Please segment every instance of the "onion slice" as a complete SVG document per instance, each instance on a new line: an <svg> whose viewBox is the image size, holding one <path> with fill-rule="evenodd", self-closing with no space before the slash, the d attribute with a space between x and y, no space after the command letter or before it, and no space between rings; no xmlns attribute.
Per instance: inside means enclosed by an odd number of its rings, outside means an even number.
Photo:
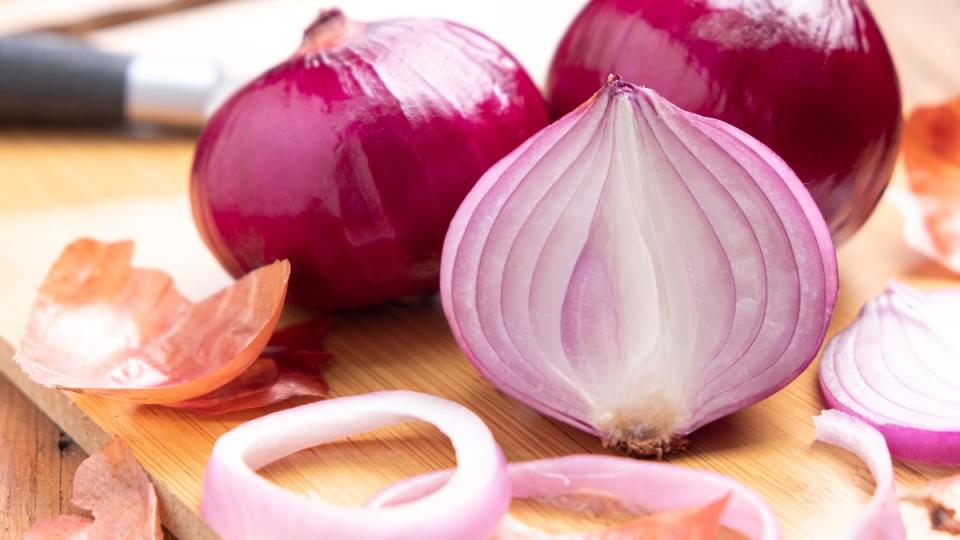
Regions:
<svg viewBox="0 0 960 540"><path fill-rule="evenodd" d="M282 538L286 539L347 538L352 540L417 538L422 540L458 538L482 540L491 534L508 508L510 487L503 456L487 427L476 415L461 405L434 396L406 391L387 391L317 402L270 414L243 424L220 437L215 445L206 469L200 513L213 530L228 540L243 538ZM409 503L383 509L343 507L301 497L274 484L257 474L255 470L295 452L344 437L415 419L432 423L449 437L456 453L459 466L445 485L429 496Z"/></svg>
<svg viewBox="0 0 960 540"><path fill-rule="evenodd" d="M817 439L832 445L840 447L856 455L867 464L876 483L876 489L857 525L850 536L851 540L902 540L905 536L904 526L900 516L891 460L884 438L875 428L852 416L837 410L826 410L814 418Z"/></svg>
<svg viewBox="0 0 960 540"><path fill-rule="evenodd" d="M92 512L94 519L71 515L58 516L38 523L25 534L24 540L59 540L74 539L79 540L115 538L129 540L160 540L162 536L156 493L149 479L133 455L120 439L114 438L100 450L82 462L75 473L72 501L75 505Z"/></svg>
<svg viewBox="0 0 960 540"><path fill-rule="evenodd" d="M614 76L590 101L540 132L489 170L468 195L449 228L442 257L441 290L444 310L459 345L481 373L499 389L544 413L602 437L605 443L636 454L660 456L686 444L685 436L702 425L767 397L794 379L813 359L825 334L837 293L836 259L829 232L809 193L781 159L748 135L722 122L682 111L649 89L636 87Z"/></svg>
<svg viewBox="0 0 960 540"><path fill-rule="evenodd" d="M873 425L883 434L892 453L902 458L941 463L960 464L960 344L956 330L956 313L960 312L960 290L922 292L892 279L883 293L866 303L852 324L832 338L824 350L820 364L820 383L826 399L831 407L845 411Z"/></svg>
<svg viewBox="0 0 960 540"><path fill-rule="evenodd" d="M598 455L573 455L563 457L508 464L508 469L514 499L543 499L587 496L609 505L612 499L630 511L667 512L694 507L705 509L726 498L726 504L719 517L719 523L742 533L752 539L773 540L781 537L775 516L765 501L737 481L716 473L661 463ZM405 479L386 488L369 500L367 505L376 508L413 501L435 492L451 475L452 471L439 471ZM497 538L557 538L542 532L531 537L531 528L507 515L499 527ZM561 538L590 538L590 536L572 535ZM695 510L692 516L701 518Z"/></svg>
<svg viewBox="0 0 960 540"><path fill-rule="evenodd" d="M259 357L280 317L291 265L284 260L260 268L200 303L192 303L176 290L169 275L159 271L132 267L133 242L102 243L91 239L79 239L68 246L54 264L41 288L15 360L31 379L45 386L144 403L171 403L201 396L238 377Z"/></svg>

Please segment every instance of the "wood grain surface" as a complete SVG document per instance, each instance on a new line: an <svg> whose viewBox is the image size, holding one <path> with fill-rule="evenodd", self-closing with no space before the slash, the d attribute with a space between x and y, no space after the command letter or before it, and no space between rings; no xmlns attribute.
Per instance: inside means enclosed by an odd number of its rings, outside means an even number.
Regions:
<svg viewBox="0 0 960 540"><path fill-rule="evenodd" d="M83 450L8 380L0 376L0 488L0 538L19 538L35 521L65 513L84 513L70 503L73 477L76 468L86 456ZM0 343L0 355L8 356L11 348Z"/></svg>
<svg viewBox="0 0 960 540"><path fill-rule="evenodd" d="M190 295L197 296L213 289L225 279L195 236L184 200L193 140L190 136L46 130L6 130L0 134L0 336L15 344L41 275L65 242L80 234L138 239L139 261L170 270ZM840 538L873 489L868 471L851 455L813 442L812 416L823 407L813 367L787 388L766 401L707 426L692 436L691 450L671 462L724 472L748 484L773 505L788 539ZM388 388L424 390L465 404L485 418L511 461L581 452L605 452L594 438L548 419L494 391L466 362L454 344L435 300L418 306L391 306L339 316L328 341L337 361L327 376L335 396ZM0 367L88 450L94 450L108 434L122 436L157 483L169 528L184 539L207 535L196 514L203 468L215 438L257 412L206 418L156 407L134 407L89 396L66 395L36 388L16 376L7 350L0 346ZM263 469L264 476L308 496L346 504L358 504L386 482L419 472L453 465L453 454L445 438L429 426L414 424L385 430L299 453ZM900 71L907 105L960 93L960 70L954 55L960 48L960 4L949 0L928 0L919 5L895 0L869 1L886 33ZM908 251L900 237L901 219L885 201L863 231L840 251L841 293L831 333L848 324L864 301L881 290L887 278L895 276L922 287L955 286L959 283L941 268ZM49 441L29 443L6 434L30 431L28 406L23 414L7 413L15 398L1 388L0 490L13 483L28 497L38 497L36 486L64 467L43 456ZM519 517L552 530L570 526L578 518L533 505L514 505ZM897 462L895 471L902 490L958 469ZM6 525L13 513L29 513L22 500L0 494L0 524ZM35 513L55 513L61 506L48 500L34 503ZM7 465L12 454L23 460L37 465ZM524 48L507 42L524 62Z"/></svg>

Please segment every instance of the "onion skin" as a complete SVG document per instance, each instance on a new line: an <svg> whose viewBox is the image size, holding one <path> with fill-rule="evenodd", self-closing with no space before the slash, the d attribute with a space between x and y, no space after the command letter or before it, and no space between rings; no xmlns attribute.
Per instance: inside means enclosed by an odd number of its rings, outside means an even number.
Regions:
<svg viewBox="0 0 960 540"><path fill-rule="evenodd" d="M458 24L429 19L404 19L365 24L350 22L338 10L324 12L308 30L302 47L291 59L262 74L227 101L208 123L199 141L192 169L191 194L194 216L204 240L227 270L236 276L277 259L291 260L290 301L323 309L359 307L437 290L439 259L444 233L460 201L487 168L547 123L546 105L530 77L507 51L481 34Z"/></svg>
<svg viewBox="0 0 960 540"><path fill-rule="evenodd" d="M879 29L863 0L814 0L804 3L780 0L592 0L572 23L555 54L546 89L553 117L559 117L577 107L601 85L608 73L616 72L629 81L651 87L681 108L725 121L749 133L780 155L805 183L825 217L835 241L840 243L856 232L872 212L891 177L902 124L900 92L895 68Z"/></svg>

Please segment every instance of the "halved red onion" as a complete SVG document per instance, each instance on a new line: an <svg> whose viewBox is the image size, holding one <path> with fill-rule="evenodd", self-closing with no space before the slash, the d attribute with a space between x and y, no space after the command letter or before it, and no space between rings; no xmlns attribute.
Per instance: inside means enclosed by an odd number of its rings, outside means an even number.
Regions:
<svg viewBox="0 0 960 540"><path fill-rule="evenodd" d="M885 437L893 454L904 458L932 462L960 464L960 344L956 329L956 313L960 312L960 290L921 292L892 279L883 293L865 304L857 318L849 327L834 336L825 348L820 363L820 385L830 406L850 413L875 426Z"/></svg>
<svg viewBox="0 0 960 540"><path fill-rule="evenodd" d="M496 527L509 505L510 487L503 456L487 427L476 415L461 405L434 396L406 391L387 391L317 402L274 413L245 423L220 437L214 448L206 469L200 513L214 531L226 539L301 538L397 539L410 538L443 540L451 538L485 539ZM302 497L286 490L257 474L255 470L295 452L347 436L410 420L422 420L433 424L449 437L456 453L458 466L448 482L433 494L411 503L383 509L338 506Z"/></svg>
<svg viewBox="0 0 960 540"><path fill-rule="evenodd" d="M903 540L905 536L904 526L900 516L891 460L884 438L876 429L858 419L838 410L828 410L813 418L818 440L840 447L856 455L867 464L876 483L876 489L857 525L850 536L851 540Z"/></svg>
<svg viewBox="0 0 960 540"><path fill-rule="evenodd" d="M721 524L754 539L771 540L781 538L775 516L766 502L742 484L726 476L711 472L672 465L610 456L590 455L573 455L563 457L508 464L513 499L547 499L566 496L611 497L631 511L659 512L706 505L725 497L729 498L720 520ZM411 477L387 487L368 501L367 506L377 508L412 501L434 492L447 481L453 471L447 470ZM498 538L514 537L532 529L507 515L497 531ZM542 532L542 538L554 538Z"/></svg>
<svg viewBox="0 0 960 540"><path fill-rule="evenodd" d="M605 443L639 454L658 456L685 443L684 436L704 424L767 397L795 378L811 362L825 334L837 293L836 259L829 233L809 194L784 162L756 140L725 123L680 110L649 89L636 87L614 76L590 101L533 137L487 172L460 207L446 238L441 267L441 293L446 314L456 339L470 360L496 387L542 412L602 437Z"/></svg>

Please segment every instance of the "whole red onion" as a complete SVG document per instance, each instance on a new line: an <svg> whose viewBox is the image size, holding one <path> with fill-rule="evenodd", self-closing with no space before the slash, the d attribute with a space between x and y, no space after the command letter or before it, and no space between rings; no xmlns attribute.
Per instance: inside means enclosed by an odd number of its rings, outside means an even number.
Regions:
<svg viewBox="0 0 960 540"><path fill-rule="evenodd" d="M784 158L810 190L837 242L848 238L867 220L891 176L901 127L901 102L896 72L881 33L863 0L592 0L576 18L558 48L549 75L547 94L554 118L562 116L591 96L612 71L628 81L651 87L678 106L703 115L719 118L750 133Z"/></svg>
<svg viewBox="0 0 960 540"><path fill-rule="evenodd" d="M337 10L325 11L305 34L303 46L291 59L271 69L239 91L212 118L199 140L193 165L191 195L195 219L206 242L225 267L235 276L276 259L289 258L292 268L289 298L299 304L330 308L356 307L436 290L443 237L454 212L470 188L491 165L548 122L545 103L528 75L506 50L478 32L451 22L428 19L402 19L366 24L349 21Z"/></svg>

